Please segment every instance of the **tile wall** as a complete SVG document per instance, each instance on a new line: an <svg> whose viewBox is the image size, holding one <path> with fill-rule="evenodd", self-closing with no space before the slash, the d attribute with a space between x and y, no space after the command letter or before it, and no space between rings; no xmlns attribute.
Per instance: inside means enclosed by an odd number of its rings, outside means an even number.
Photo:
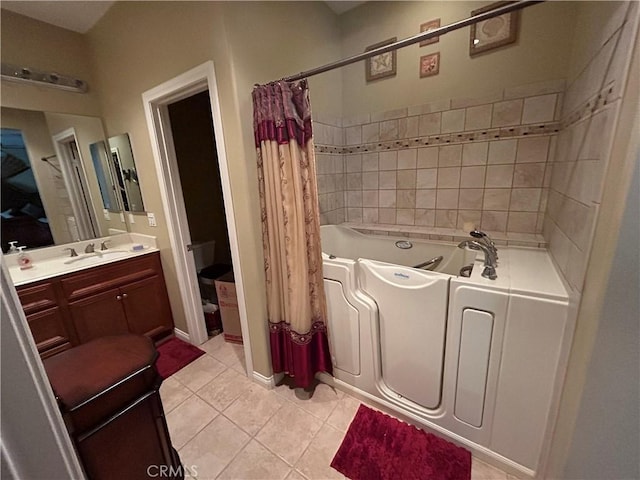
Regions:
<svg viewBox="0 0 640 480"><path fill-rule="evenodd" d="M315 122L320 202L323 223L341 223L335 219L368 226L422 227L425 232L431 229L462 229L471 224L495 234L517 233L534 234L541 233L550 177L549 163L553 154L564 87L564 80L501 90L485 98L442 100L419 106L346 118L329 123L328 119L320 118ZM343 145L337 142L341 125ZM339 198L343 186L344 206Z"/></svg>
<svg viewBox="0 0 640 480"><path fill-rule="evenodd" d="M316 165L321 224L339 224L345 222L346 218L345 205L345 168L343 155L340 151L344 141L343 136L342 119L320 115L314 115L313 126L314 138L316 145Z"/></svg>
<svg viewBox="0 0 640 480"><path fill-rule="evenodd" d="M544 221L543 234L549 245L549 250L569 284L578 292L582 291L586 268L600 205L616 120L638 21L638 2L620 2L619 10L609 23L603 27L593 47L593 53L581 73L567 88L562 115L561 129L558 138L549 188L548 205Z"/></svg>

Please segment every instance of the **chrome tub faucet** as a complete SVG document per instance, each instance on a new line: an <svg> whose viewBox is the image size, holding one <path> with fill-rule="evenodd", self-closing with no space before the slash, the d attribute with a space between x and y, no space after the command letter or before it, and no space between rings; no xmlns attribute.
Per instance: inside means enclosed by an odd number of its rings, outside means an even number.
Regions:
<svg viewBox="0 0 640 480"><path fill-rule="evenodd" d="M487 244L473 240L466 240L459 243L457 248L463 248L467 247L473 250L481 250L484 254L484 269L481 275L486 278L493 280L497 278L496 270L497 258L494 253L492 248L487 245Z"/></svg>
<svg viewBox="0 0 640 480"><path fill-rule="evenodd" d="M477 229L470 232L470 236L475 238L484 243L487 247L491 249L493 253L495 258L498 259L497 247L494 242L489 236L489 235L484 232Z"/></svg>

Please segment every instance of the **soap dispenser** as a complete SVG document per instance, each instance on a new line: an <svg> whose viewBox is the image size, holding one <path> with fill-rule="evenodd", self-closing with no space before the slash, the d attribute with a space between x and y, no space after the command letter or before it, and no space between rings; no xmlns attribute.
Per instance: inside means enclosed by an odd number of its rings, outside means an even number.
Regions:
<svg viewBox="0 0 640 480"><path fill-rule="evenodd" d="M17 241L12 241L8 242L10 246L7 253L8 254L18 253L19 250L18 249L16 246Z"/></svg>
<svg viewBox="0 0 640 480"><path fill-rule="evenodd" d="M33 266L31 257L25 252L23 250L26 246L19 246L21 247L17 247L18 252L18 264L21 270L32 268Z"/></svg>

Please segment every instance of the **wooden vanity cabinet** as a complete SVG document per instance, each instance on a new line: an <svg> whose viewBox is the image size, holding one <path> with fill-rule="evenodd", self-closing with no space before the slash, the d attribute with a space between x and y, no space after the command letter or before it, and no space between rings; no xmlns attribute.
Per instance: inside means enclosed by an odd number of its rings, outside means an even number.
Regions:
<svg viewBox="0 0 640 480"><path fill-rule="evenodd" d="M122 303L129 327L130 332L147 336L153 339L162 338L171 333L174 327L164 279L156 275L151 277L132 283L121 289Z"/></svg>
<svg viewBox="0 0 640 480"><path fill-rule="evenodd" d="M18 294L38 350L42 358L45 358L68 349L78 343L76 337L72 333L72 328L67 317L58 305L56 289L52 281L33 285L24 286L18 289Z"/></svg>
<svg viewBox="0 0 640 480"><path fill-rule="evenodd" d="M105 336L124 334L129 332L127 320L121 304L119 289L111 289L104 292L92 295L88 297L74 302L70 302L68 307L72 322L78 337L79 343L85 343L94 339Z"/></svg>
<svg viewBox="0 0 640 480"><path fill-rule="evenodd" d="M174 326L158 252L89 269L17 288L18 292L42 359L74 346L105 336L132 333L145 335L157 341L171 334Z"/></svg>

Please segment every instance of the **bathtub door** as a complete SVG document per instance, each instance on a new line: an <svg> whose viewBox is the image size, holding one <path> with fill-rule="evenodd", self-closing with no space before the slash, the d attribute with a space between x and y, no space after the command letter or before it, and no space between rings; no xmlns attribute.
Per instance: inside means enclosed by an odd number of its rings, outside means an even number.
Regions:
<svg viewBox="0 0 640 480"><path fill-rule="evenodd" d="M435 409L440 405L448 296L448 285L449 279L447 275L367 260L358 260L359 278L362 289L378 303L382 379L385 385L395 393L426 408Z"/></svg>

